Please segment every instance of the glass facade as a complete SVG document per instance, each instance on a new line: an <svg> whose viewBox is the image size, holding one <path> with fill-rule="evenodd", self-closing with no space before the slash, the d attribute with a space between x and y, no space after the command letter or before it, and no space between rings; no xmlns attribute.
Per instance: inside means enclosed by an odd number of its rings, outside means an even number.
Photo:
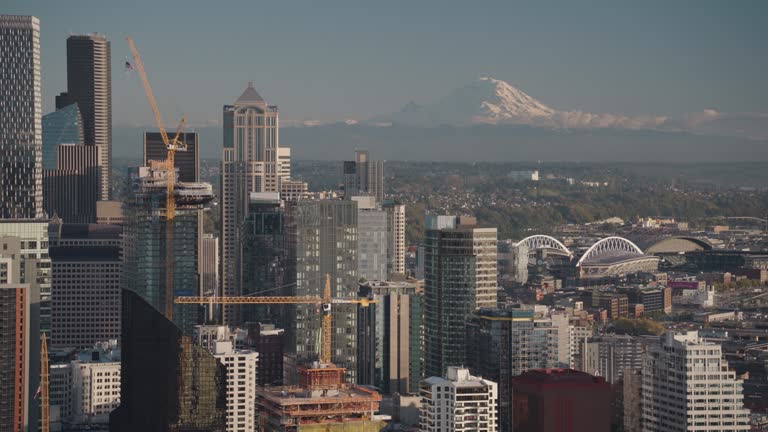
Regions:
<svg viewBox="0 0 768 432"><path fill-rule="evenodd" d="M194 344L189 337L183 336L181 330L137 294L128 290L123 290L122 301L122 330L123 336L120 405L110 416L110 432L155 431L216 432L226 432L226 368L204 348Z"/></svg>
<svg viewBox="0 0 768 432"><path fill-rule="evenodd" d="M289 295L322 297L326 273L330 275L331 297L336 298L357 298L358 287L357 260L358 255L357 206L355 201L320 200L316 201L301 201L296 204L293 220L296 234L296 290ZM356 335L357 321L357 306L353 304L338 304L333 306L332 363L347 369L347 380L355 383L357 347ZM317 359L320 352L321 328L321 305L298 305L292 308L294 313L290 320L290 334L293 338L295 349L300 360Z"/></svg>
<svg viewBox="0 0 768 432"><path fill-rule="evenodd" d="M465 349L466 354L464 363L475 375L480 375L499 384L499 409L501 430L511 430L512 389L509 385L511 378L531 369L542 368L555 368L559 366L557 354L558 329L552 326L550 321L534 320L533 311L488 309L480 309L469 317L466 323L467 343Z"/></svg>
<svg viewBox="0 0 768 432"><path fill-rule="evenodd" d="M243 240L241 248L242 253L238 271L242 276L240 280L238 290L244 295L258 295L275 296L284 294L287 288L281 288L295 283L295 249L290 237L286 212L282 205L278 193L272 194L255 194L251 196L248 216L243 224L241 231ZM242 305L235 313L240 315L237 320L242 323L251 322L272 322L283 328L288 324L285 309L282 305Z"/></svg>
<svg viewBox="0 0 768 432"><path fill-rule="evenodd" d="M18 16L0 15L0 70L2 74L0 81L0 151L0 218L30 219L43 217L42 194L42 149L40 59L40 24L37 18L29 16Z"/></svg>
<svg viewBox="0 0 768 432"><path fill-rule="evenodd" d="M384 210L375 209L358 209L358 233L359 237L358 260L358 276L369 281L382 281L387 280L387 253L388 241L387 214Z"/></svg>
<svg viewBox="0 0 768 432"><path fill-rule="evenodd" d="M373 298L376 303L358 309L358 383L362 385L373 385L385 394L417 394L419 383L422 379L421 366L421 311L422 296L415 285L405 282L370 282L361 284L359 296Z"/></svg>
<svg viewBox="0 0 768 432"><path fill-rule="evenodd" d="M50 113L42 117L42 163L44 169L52 170L57 168L56 157L57 159L57 151L56 147L60 144L84 144L83 133L82 118L79 110L77 104L72 104Z"/></svg>
<svg viewBox="0 0 768 432"><path fill-rule="evenodd" d="M138 186L123 204L124 224L124 280L123 287L136 292L150 304L160 311L164 310L165 302L174 300L165 298L166 250L165 186L155 193L145 193L138 191ZM197 267L198 249L198 227L199 211L177 211L173 224L174 296L199 296ZM200 324L202 306L194 305L174 305L173 320L187 335L191 335L194 325Z"/></svg>
<svg viewBox="0 0 768 432"><path fill-rule="evenodd" d="M465 320L475 309L497 307L497 234L495 228L477 228L472 218L458 217L427 215L425 241L424 331L425 351L425 377L442 376L448 366L463 364L465 344Z"/></svg>

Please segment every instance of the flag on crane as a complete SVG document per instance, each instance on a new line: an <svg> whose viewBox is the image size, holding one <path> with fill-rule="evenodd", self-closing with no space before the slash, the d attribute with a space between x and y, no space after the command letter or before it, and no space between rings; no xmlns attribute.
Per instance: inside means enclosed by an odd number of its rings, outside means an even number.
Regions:
<svg viewBox="0 0 768 432"><path fill-rule="evenodd" d="M134 70L134 66L128 61L126 59L125 64L125 71L132 71Z"/></svg>

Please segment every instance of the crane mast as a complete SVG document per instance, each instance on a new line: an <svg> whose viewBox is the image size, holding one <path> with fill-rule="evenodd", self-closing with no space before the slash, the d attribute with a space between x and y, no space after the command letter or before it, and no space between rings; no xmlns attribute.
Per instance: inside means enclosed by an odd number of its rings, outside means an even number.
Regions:
<svg viewBox="0 0 768 432"><path fill-rule="evenodd" d="M40 361L40 373L41 413L41 432L50 432L50 414L49 391L49 372L48 353L45 333L42 334Z"/></svg>
<svg viewBox="0 0 768 432"><path fill-rule="evenodd" d="M173 311L174 259L174 222L176 206L175 199L175 151L187 151L186 143L179 139L186 119L183 115L172 141L168 136L150 84L148 79L139 53L130 37L126 37L135 64L135 68L139 75L147 98L163 142L167 150L166 159L163 163L167 173L166 182L166 256L165 279L165 295L164 314L170 321L173 316Z"/></svg>

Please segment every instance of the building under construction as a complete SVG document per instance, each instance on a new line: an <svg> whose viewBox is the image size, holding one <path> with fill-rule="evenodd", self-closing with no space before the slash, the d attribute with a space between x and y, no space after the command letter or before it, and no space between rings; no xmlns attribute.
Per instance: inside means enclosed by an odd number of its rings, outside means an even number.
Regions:
<svg viewBox="0 0 768 432"><path fill-rule="evenodd" d="M167 302L172 302L174 298L167 298L166 282L169 265L173 266L173 284L171 292L172 297L198 295L198 284L197 271L200 209L205 207L214 197L209 183L186 183L175 181L174 191L176 208L173 223L172 263L168 263L166 206L168 171L165 162L151 161L149 167L139 167L133 179L132 187L123 205L124 222L124 286L138 294L159 311L164 311ZM173 320L187 335L191 335L194 325L199 324L202 317L199 307L174 307Z"/></svg>
<svg viewBox="0 0 768 432"><path fill-rule="evenodd" d="M267 387L257 391L257 407L260 419L260 430L264 432L317 432L321 431L370 432L382 430L385 425L383 421L376 419L374 415L378 410L381 397L377 392L345 382L345 369L336 367L332 364L324 365L314 363L311 368L297 367L300 380L300 386L276 387Z"/></svg>

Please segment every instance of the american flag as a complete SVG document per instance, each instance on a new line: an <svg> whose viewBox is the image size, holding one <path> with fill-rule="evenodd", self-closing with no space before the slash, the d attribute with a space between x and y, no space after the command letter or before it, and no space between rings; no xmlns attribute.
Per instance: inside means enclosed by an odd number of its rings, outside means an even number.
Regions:
<svg viewBox="0 0 768 432"><path fill-rule="evenodd" d="M125 69L128 71L134 70L134 67L130 62L126 61L125 64Z"/></svg>

